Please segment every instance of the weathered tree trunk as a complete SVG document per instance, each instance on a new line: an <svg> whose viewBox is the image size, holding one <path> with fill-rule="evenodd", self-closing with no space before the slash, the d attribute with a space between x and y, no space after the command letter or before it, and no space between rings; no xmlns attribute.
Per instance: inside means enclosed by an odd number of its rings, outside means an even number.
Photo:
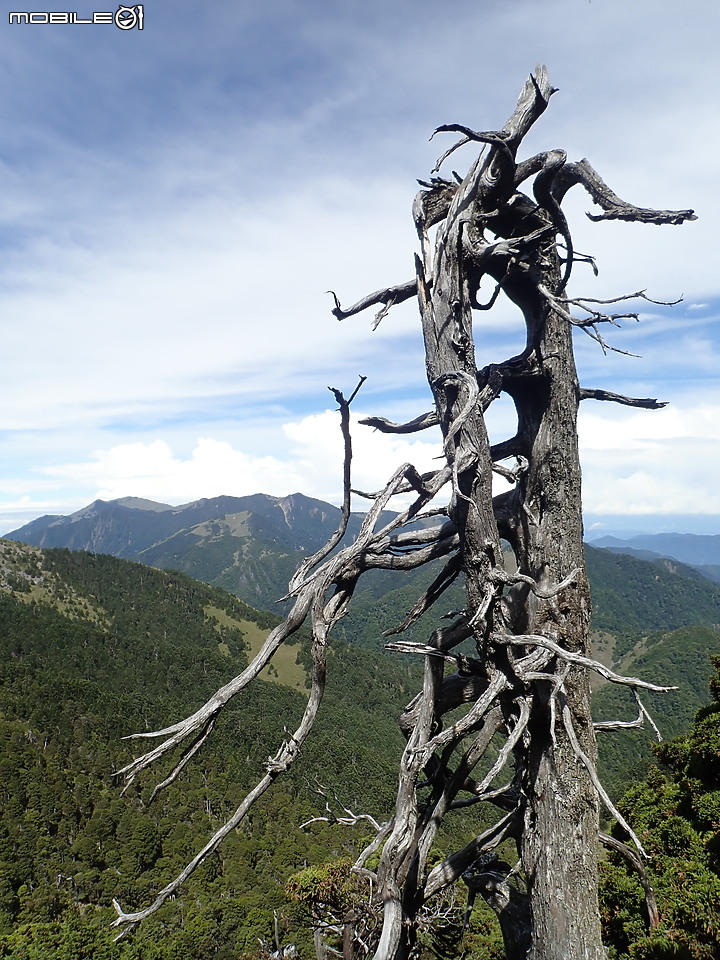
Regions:
<svg viewBox="0 0 720 960"><path fill-rule="evenodd" d="M530 957L537 960L603 958L597 897L598 802L595 786L557 717L566 705L583 751L594 764L595 747L587 672L558 661L547 669L548 681L536 681L527 748L522 860L528 886L532 934ZM528 469L518 490L521 499L518 536L513 542L520 571L546 588L576 570L575 581L555 597L526 602L523 621L515 625L519 632L550 637L564 648L588 656L590 601L582 545L581 481L576 428L579 394L572 349L571 325L546 303L536 302L532 311L543 318L532 356L532 372L506 385L517 407L519 453L528 460ZM541 257L543 286L555 290L560 276L552 250ZM556 682L564 687L556 704Z"/></svg>
<svg viewBox="0 0 720 960"><path fill-rule="evenodd" d="M416 955L418 930L434 922L433 898L462 877L494 907L501 926L508 960L599 960L603 957L597 897L598 801L601 797L643 854L640 842L607 797L597 777L588 669L634 689L666 689L615 674L589 655L590 597L583 559L581 485L576 426L579 401L590 398L656 409L661 403L579 386L572 350L573 327L583 330L607 350L598 325L637 314L603 314L600 301L570 297L565 290L575 257L561 202L570 187L581 184L603 211L598 217L676 224L695 218L692 211L657 211L634 207L617 198L586 161L568 164L563 150L550 150L518 163L517 148L554 93L542 68L524 86L516 108L501 131L478 132L456 124L438 129L463 134L438 164L466 142L484 146L463 179L432 178L414 200L413 213L421 247L415 279L371 294L345 310L335 297L334 315L340 320L380 303L380 320L394 303L418 297L434 409L403 425L374 416L364 422L385 432L408 433L440 425L445 463L422 477L411 464L401 465L382 491L367 495L373 502L355 542L340 548L350 510L349 402L336 390L346 453L342 523L325 548L304 562L288 588L296 600L288 619L273 631L252 664L191 717L154 734L165 741L120 771L131 778L182 742L191 741L167 784L201 745L219 711L261 671L277 649L309 617L313 633L312 691L303 720L268 763L266 774L207 845L147 910L128 915L118 906L118 924L133 925L155 911L238 823L271 783L293 763L314 722L324 691L327 643L333 624L344 614L359 577L369 568L412 569L442 557L446 566L393 633L400 633L424 614L460 574L466 581L466 607L422 644L396 641L387 648L425 656L424 687L400 718L407 744L401 759L395 813L358 859L354 869L371 880L378 914L364 902L362 938L354 921L345 923L344 955L374 951L375 960L405 960ZM528 336L522 353L503 361L476 355L473 330L501 294L514 303L524 318ZM427 859L446 812L483 801L500 809L499 820L430 869ZM515 435L491 447L484 420L486 408L503 392L513 399L518 417ZM383 526L383 511L394 494L415 492L415 502ZM496 850L504 842L514 842L520 858L514 868L498 859ZM493 496L493 472L511 482L507 492ZM505 568L502 540L515 552L512 569ZM431 507L439 491L450 489L448 506ZM468 709L446 725L443 718L465 703ZM369 856L381 851L376 872L366 868ZM424 511L430 524L418 528L414 521ZM503 741L496 755L488 751L499 735ZM519 189L532 178L532 197ZM438 225L432 250L428 229ZM459 646L474 641L473 654ZM475 773L484 757L486 773Z"/></svg>
<svg viewBox="0 0 720 960"><path fill-rule="evenodd" d="M526 83L515 111L500 132L479 133L458 125L439 127L492 147L457 184L436 177L416 199L413 210L422 246L415 284L422 318L428 379L435 399L435 413L400 426L373 417L372 426L399 432L440 423L453 494L447 512L457 530L468 601L463 630L437 632L430 646L445 653L466 636L473 635L479 659L464 671L476 674L476 722L452 736L432 735L445 710L439 707L451 681L428 662L424 694L407 747L392 836L386 847L377 876L384 886L385 924L375 960L400 960L411 953L420 904L483 851L493 849L503 837L516 837L527 893L496 877L484 895L498 912L509 959L598 960L603 957L597 893L598 782L594 771L596 752L588 677L590 598L583 557L581 487L576 422L581 394L573 358L572 329L577 324L605 346L596 325L611 318L564 294L573 261L572 239L559 203L569 187L581 182L609 216L671 223L692 218L692 211L670 212L640 211L618 200L586 163L567 165L564 150L548 151L520 164L515 161L518 146L554 93L543 70ZM461 788L481 793L489 784L473 785L467 778L481 751L471 746L454 770L447 761L448 747L470 733L487 747L490 709L499 703L517 767L513 790L493 800L516 814L494 834L479 839L432 871L423 886L424 860L440 820ZM522 354L500 363L476 357L472 329L501 291L522 311L528 332ZM518 421L516 436L491 449L482 414L502 390L514 399ZM423 812L417 805L418 759L445 747L446 753L425 767L436 787ZM492 498L493 463L513 456L517 461L511 492ZM389 305L410 294L407 284L376 294L346 311L335 303L339 319L374 302ZM517 566L515 574L504 569L501 536L511 542ZM585 395L651 407L659 404L586 390ZM479 303L479 288L485 276L497 285L486 306ZM517 188L534 175L532 200ZM426 229L439 222L433 255ZM578 322L569 312L573 304L591 315ZM558 251L558 234L565 245L564 263Z"/></svg>
<svg viewBox="0 0 720 960"><path fill-rule="evenodd" d="M431 285L422 270L418 284L423 318L428 374L450 458L459 475L450 514L460 532L468 594L468 614L486 610L475 623L476 645L492 669L503 669L507 648L494 648L493 633L505 626L520 634L541 634L583 655L588 653L589 595L583 560L580 473L576 428L579 393L573 357L571 325L554 311L538 288L555 291L562 285L552 212L538 207L492 215L515 194L515 150L552 93L544 76L526 86L517 109L502 132L502 157L492 156L468 175L455 194L436 248ZM545 668L546 679L531 681L532 705L522 763L524 800L521 855L528 887L530 926L526 943L514 937L516 955L542 960L603 957L597 898L598 801L591 779L554 717L555 683L563 682L569 707L589 757L595 754L588 685L584 671L570 678L562 660ZM487 273L494 271L506 294L524 310L528 334L526 351L503 369L484 372L486 403L492 399L491 374L514 399L519 417L513 453L527 461L527 469L517 487L512 530L507 529L519 570L547 590L575 571L575 581L560 596L537 600L526 583L515 589L512 624L498 607L502 585L496 581L503 559L492 496L492 461L480 402L458 429L463 407L470 399L468 384L478 382L472 331L472 313L465 261L484 257ZM515 269L502 250L495 259L480 245L485 224L508 240L543 230L531 263ZM476 246L467 258L466 247L474 241Z"/></svg>

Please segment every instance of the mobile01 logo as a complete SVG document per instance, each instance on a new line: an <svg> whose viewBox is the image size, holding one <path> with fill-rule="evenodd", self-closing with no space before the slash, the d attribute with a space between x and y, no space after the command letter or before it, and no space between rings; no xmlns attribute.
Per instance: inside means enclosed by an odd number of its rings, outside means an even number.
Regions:
<svg viewBox="0 0 720 960"><path fill-rule="evenodd" d="M57 11L9 12L9 24L113 24L121 30L144 29L144 5L140 4L132 6L125 6L119 5L116 11L95 12L84 17L75 12L67 12Z"/></svg>

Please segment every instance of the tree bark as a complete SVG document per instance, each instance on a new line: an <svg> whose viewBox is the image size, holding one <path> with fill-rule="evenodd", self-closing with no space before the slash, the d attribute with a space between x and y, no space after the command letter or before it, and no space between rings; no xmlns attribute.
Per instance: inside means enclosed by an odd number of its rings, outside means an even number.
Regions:
<svg viewBox="0 0 720 960"><path fill-rule="evenodd" d="M528 334L526 352L502 374L502 388L513 397L518 415L517 450L529 465L518 487L513 545L519 571L546 589L577 570L575 582L558 597L538 601L524 584L516 592L513 631L550 636L564 647L583 654L588 652L590 600L583 559L581 489L576 424L579 390L573 357L571 326L550 305L539 289L558 290L562 280L555 236L554 209L523 210L521 220L510 210L492 218L492 211L514 194L514 152L532 123L543 110L552 92L543 74L525 86L517 108L502 132L503 157L492 156L468 175L456 193L437 243L431 290L423 271L418 279L428 374L449 455L458 469L458 483L450 514L460 532L470 612L487 611L477 622L475 636L478 650L502 669L502 651L493 648L493 633L505 626L495 578L503 557L493 509L491 455L481 408L476 404L459 431L455 428L468 392L462 386L478 376L472 334L472 312L461 254L468 240L478 239L485 221L507 240L545 230L531 262L515 272L503 255L494 261L481 246L478 256L524 313ZM513 953L539 960L598 960L605 955L601 942L597 890L598 801L592 781L554 717L550 697L566 666L559 662L547 668L547 680L534 680L532 707L522 765L525 802L520 853L527 882L530 923L514 942ZM563 679L567 701L586 755L595 758L589 685L584 671L574 670Z"/></svg>
<svg viewBox="0 0 720 960"><path fill-rule="evenodd" d="M602 314L600 305L645 297L641 292L606 301L568 297L566 290L575 257L569 228L560 205L568 189L581 184L603 211L599 218L675 224L694 219L693 211L654 211L629 205L612 192L586 160L568 164L563 150L548 150L518 164L517 149L554 94L543 68L525 83L515 110L501 130L481 132L454 123L438 129L463 135L441 158L433 175L457 147L474 141L484 148L462 180L432 176L414 200L413 213L421 248L414 279L370 294L344 310L335 296L334 316L342 320L379 303L378 323L394 304L417 295L434 409L402 425L374 416L364 422L385 432L404 433L440 426L445 463L423 476L409 463L399 467L381 492L366 494L373 502L355 542L341 547L350 510L349 402L337 391L345 449L344 505L338 533L299 569L288 590L297 599L287 620L274 630L250 666L186 720L147 735L164 741L119 772L131 779L183 742L192 741L163 788L202 745L219 711L254 679L281 645L309 618L314 639L311 699L299 728L282 743L261 778L229 820L147 910L127 914L116 902L117 924L127 930L157 910L292 763L311 730L323 696L330 630L345 612L360 576L369 569L412 569L442 557L446 565L392 633L400 633L427 611L460 573L465 577L466 606L422 644L395 640L386 647L425 657L423 689L400 717L407 744L400 761L395 812L359 857L354 869L372 882L377 914L361 947L377 960L408 960L416 955L418 931L433 921L432 899L463 877L479 877L475 886L498 915L509 960L599 960L603 959L597 892L598 806L600 797L643 855L640 841L610 801L597 776L595 735L590 710L589 669L633 689L641 711L633 727L648 718L637 688L666 689L616 674L591 658L589 647L590 595L583 557L581 483L576 416L581 399L607 400L654 409L663 403L579 387L571 340L576 327L608 350L599 325L637 314ZM473 329L502 294L522 312L528 336L521 354L501 361L476 356ZM430 868L427 859L446 813L487 801L501 812L495 823ZM491 447L483 414L502 392L513 399L518 424L513 436ZM413 493L413 503L388 521L384 512L393 495ZM519 859L513 868L496 857L499 845L514 841ZM511 489L493 498L493 472L509 480ZM353 953L356 925L347 922L344 954ZM418 529L417 518L425 511L443 521ZM430 506L440 491L450 489L448 506ZM502 540L509 542L515 558L506 570ZM379 851L376 873L365 865ZM532 197L519 188L532 177ZM432 246L427 229L438 225ZM515 457L514 468L498 463ZM460 645L472 641L472 655Z"/></svg>

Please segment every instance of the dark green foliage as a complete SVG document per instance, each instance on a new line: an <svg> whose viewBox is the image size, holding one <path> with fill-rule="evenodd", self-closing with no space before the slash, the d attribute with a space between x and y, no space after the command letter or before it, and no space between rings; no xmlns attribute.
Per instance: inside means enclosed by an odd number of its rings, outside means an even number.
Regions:
<svg viewBox="0 0 720 960"><path fill-rule="evenodd" d="M259 682L225 713L211 740L177 782L151 806L146 805L151 784L122 796L110 773L127 762L138 746L121 738L137 730L154 729L184 716L247 663L243 623L270 630L278 617L249 608L243 601L172 571L164 572L111 557L57 550L29 553L6 570L0 607L0 959L26 960L96 957L100 960L186 960L259 956L258 940L273 942L273 909L278 913L282 939L310 950L303 906L286 898L287 877L353 855L358 832L320 823L298 832L298 823L324 812L324 801L314 791L315 780L333 787L349 807L382 818L393 807L398 756L402 745L395 718L416 689L421 660L378 653L381 631L402 618L420 590L420 578L386 593L390 580L370 577L343 629L329 652L328 691L314 734L304 748L302 767L280 783L210 862L197 872L176 902L170 903L127 942L114 945L107 931L114 896L127 908L144 906L185 864L236 805L304 707L302 695L277 683ZM720 650L719 634L708 628L686 628L666 636L663 631L648 637L646 655L636 657L631 671L662 682L682 682L684 694L661 698L653 705L665 732L687 729L692 714L703 701L708 650ZM479 960L495 960L503 955L495 919L490 910L476 906L462 949ZM616 880L630 890L615 921L619 937L641 922L632 904L639 894L621 867ZM447 953L460 931L450 923L423 945L430 952ZM447 830L457 842L480 825L457 816L449 818ZM646 770L646 741L635 732L627 736L637 753L638 770ZM598 692L599 707L614 716L633 712L608 700L607 688ZM711 822L718 806L709 795L698 801L698 810ZM677 592L668 620L695 596ZM645 572L633 586L645 596L655 580ZM621 569L606 597L613 610L612 590L626 589ZM691 608L693 616L708 617L704 600ZM295 648L301 661L307 658L306 639ZM713 749L702 758L702 767L712 768ZM689 838L669 832L678 847ZM210 607L223 612L222 622L207 612ZM442 605L454 606L449 593ZM267 576L279 573L270 563Z"/></svg>
<svg viewBox="0 0 720 960"><path fill-rule="evenodd" d="M337 644L332 659L326 704L301 772L276 786L216 856L191 877L180 899L168 905L128 942L113 946L107 932L115 896L128 908L144 906L185 864L241 801L245 790L303 711L304 696L277 683L259 682L225 713L210 741L178 781L148 807L148 789L131 788L124 797L110 775L131 757L137 746L120 738L136 730L153 729L184 716L247 663L242 630L206 614L208 606L240 621L268 627L277 619L247 607L242 601L176 573L165 573L109 557L58 550L26 556L25 563L44 584L42 596L0 594L0 957L64 960L66 956L119 960L197 960L257 955L258 939L273 940L273 910L278 910L284 942L305 942L299 909L284 894L285 879L305 865L339 856L355 847L356 831L321 823L299 832L299 823L324 812L324 802L303 777L331 784L346 801L379 816L390 807L401 738L392 720L410 696L409 664L391 659L381 669L376 655Z"/></svg>
<svg viewBox="0 0 720 960"><path fill-rule="evenodd" d="M699 711L689 734L657 746L655 751L664 768L653 767L645 780L627 793L620 804L621 812L630 817L649 855L648 874L657 898L661 923L653 930L648 930L643 915L644 894L636 877L615 853L603 864L601 894L607 942L611 945L611 957L631 956L648 960L709 960L720 955L720 672L712 680L713 703ZM713 658L715 669L720 671L720 657Z"/></svg>
<svg viewBox="0 0 720 960"><path fill-rule="evenodd" d="M707 627L698 626L681 628L666 634L648 635L639 650L645 650L623 664L623 672L653 682L677 687L677 691L661 694L641 692L643 701L650 710L663 736L667 738L675 736L689 728L698 709L707 702L707 690L711 672L710 656L720 653L720 631ZM612 732L599 736L600 771L604 784L615 798L620 797L631 783L644 776L652 757L653 734L649 729ZM637 713L635 702L627 689L608 684L596 691L593 698L593 712L596 720L633 719Z"/></svg>
<svg viewBox="0 0 720 960"><path fill-rule="evenodd" d="M640 634L649 631L665 632L684 626L697 624L720 625L720 587L703 578L681 565L675 565L675 572L661 566L623 554L617 554L585 545L585 553L592 594L593 610L593 628L615 634L619 639L614 653L616 662L632 649Z"/></svg>
<svg viewBox="0 0 720 960"><path fill-rule="evenodd" d="M337 524L341 512L335 506L297 494L280 499L258 494L242 498L224 497L202 500L176 508L130 499L107 502L97 501L70 517L43 517L10 534L21 541L45 547L65 546L76 550L93 549L167 569L178 569L195 578L223 588L257 606L277 612L276 600L285 594L288 580L300 561L325 543ZM593 628L621 635L629 651L640 630L671 630L684 625L719 623L720 588L681 564L658 565L586 545L586 558L594 603ZM383 630L394 624L412 604L431 574L426 569L396 576L377 571L362 579L346 625L340 625L344 638L377 647ZM360 527L361 515L351 515L347 537L352 540ZM445 608L456 609L456 597L449 593L440 603ZM387 594L400 591L391 601Z"/></svg>

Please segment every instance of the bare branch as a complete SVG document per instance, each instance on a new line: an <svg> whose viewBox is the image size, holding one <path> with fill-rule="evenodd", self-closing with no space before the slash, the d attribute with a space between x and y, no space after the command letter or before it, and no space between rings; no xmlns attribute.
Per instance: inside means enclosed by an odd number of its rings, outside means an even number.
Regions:
<svg viewBox="0 0 720 960"><path fill-rule="evenodd" d="M596 215L588 213L588 218L594 221L615 219L633 222L641 222L659 225L666 224L676 225L697 219L693 209L671 211L637 207L622 200L612 191L586 159L576 163L566 164L557 177L553 189L559 203L569 188L577 184L583 186L595 203L606 212Z"/></svg>
<svg viewBox="0 0 720 960"><path fill-rule="evenodd" d="M494 147L496 151L495 157L503 172L498 174L499 177L511 177L514 171L514 157L513 152L508 144L508 135L503 131L489 131L485 132L475 131L462 124L445 124L437 127L430 139L440 132L454 132L463 134L463 139L443 155L436 167L451 153L465 142L475 141Z"/></svg>
<svg viewBox="0 0 720 960"><path fill-rule="evenodd" d="M470 137L465 136L450 147L442 154L431 171L431 174L437 174L441 168L443 163L458 149L470 142L472 142ZM430 138L432 140L435 135L439 131L435 130Z"/></svg>
<svg viewBox="0 0 720 960"><path fill-rule="evenodd" d="M333 800L343 812L344 816L338 816L332 812L327 788L323 785L318 783L315 791L326 800L325 806L328 816L314 817L299 825L300 830L315 822L335 823L345 826L354 826L363 821L368 822L376 832L382 831L388 824L380 825L375 818L368 814L356 814L341 802L335 791L331 791Z"/></svg>
<svg viewBox="0 0 720 960"><path fill-rule="evenodd" d="M158 895L153 903L147 909L133 913L124 912L117 901L113 902L118 916L112 926L128 925L117 939L121 938L140 921L155 913L163 904L214 851L222 841L242 820L253 805L266 791L280 774L288 770L298 755L300 748L312 730L325 691L326 655L327 634L349 601L350 593L339 599L333 598L324 612L313 610L313 636L312 657L313 661L310 696L298 727L280 746L274 757L268 759L266 766L267 772L248 793L243 801L233 814L202 849L186 866Z"/></svg>
<svg viewBox="0 0 720 960"><path fill-rule="evenodd" d="M420 824L420 837L418 841L418 857L424 862L428 855L435 840L443 818L452 805L453 801L461 789L466 790L477 786L470 778L473 769L486 753L495 734L502 726L502 717L500 708L496 704L483 719L478 732L469 748L464 753L454 773L448 777L446 760L448 753L447 749L442 758L427 768L435 789L433 797L428 803ZM437 796L437 788L442 787Z"/></svg>
<svg viewBox="0 0 720 960"><path fill-rule="evenodd" d="M663 738L659 730L652 717L643 704L636 689L631 690L638 707L638 717L633 721L613 721L597 722L593 724L594 728L596 732L615 731L622 729L634 729L643 728L646 722L650 725L658 742L662 742Z"/></svg>
<svg viewBox="0 0 720 960"><path fill-rule="evenodd" d="M432 869L429 874L423 892L425 899L429 898L445 887L457 881L465 870L474 862L481 853L497 848L507 837L515 832L518 810L514 809L509 812L495 824L460 850L452 854Z"/></svg>
<svg viewBox="0 0 720 960"><path fill-rule="evenodd" d="M131 782L137 775L192 734L205 729L210 721L217 716L230 700L253 680L270 661L281 644L300 627L306 618L314 598L311 590L306 588L299 596L286 620L271 632L255 658L243 672L221 688L201 707L192 715L179 722L161 730L134 734L123 739L150 738L166 738L163 743L142 756L136 758L117 772L115 776L124 776Z"/></svg>
<svg viewBox="0 0 720 960"><path fill-rule="evenodd" d="M632 721L601 721L593 723L593 727L596 732L613 732L624 729L640 729L644 727L644 719L642 711L639 710L637 718Z"/></svg>
<svg viewBox="0 0 720 960"><path fill-rule="evenodd" d="M563 648L549 638L533 634L520 635L500 634L493 634L492 639L499 644L508 644L525 646L530 645L535 645L545 648L559 658L575 665L582 666L595 672L615 683L633 688L641 688L657 692L668 692L679 688L672 686L661 686L632 677L627 677L617 674L600 662Z"/></svg>
<svg viewBox="0 0 720 960"><path fill-rule="evenodd" d="M115 927L126 925L115 940L120 940L130 932L138 923L157 912L160 908L184 883L201 863L205 861L241 821L257 799L266 791L276 777L267 775L258 782L235 812L212 837L205 846L167 886L162 889L152 904L143 910L130 913L124 911L117 900L112 901L118 917L111 925Z"/></svg>
<svg viewBox="0 0 720 960"><path fill-rule="evenodd" d="M668 405L666 401L659 401L653 398L633 398L618 394L605 390L597 388L587 388L581 387L579 391L579 396L580 400L590 399L613 402L634 407L649 409L660 409Z"/></svg>
<svg viewBox="0 0 720 960"><path fill-rule="evenodd" d="M646 908L648 912L648 918L651 929L655 929L659 924L659 913L654 891L646 869L642 861L628 845L606 833L600 831L599 838L603 845L620 854L638 875L645 894Z"/></svg>
<svg viewBox="0 0 720 960"><path fill-rule="evenodd" d="M378 430L383 433L404 434L418 432L440 424L436 411L430 411L406 423L398 424L381 417L369 417L359 420L361 424L370 426Z"/></svg>
<svg viewBox="0 0 720 960"><path fill-rule="evenodd" d="M649 723L655 735L658 742L662 742L663 738L659 730L652 717L643 704L636 689L633 689L633 694L640 712L645 720Z"/></svg>
<svg viewBox="0 0 720 960"><path fill-rule="evenodd" d="M395 494L401 494L410 493L414 491L420 494L431 493L433 497L452 477L452 471L449 466L445 466L435 471L420 475L412 465L408 465L404 475L405 480L396 487ZM375 500L382 495L383 491L367 492L353 488L352 493L363 498Z"/></svg>
<svg viewBox="0 0 720 960"><path fill-rule="evenodd" d="M430 527L423 527L402 532L389 536L378 542L377 547L400 554L417 549L419 546L439 542L445 539L456 536L457 532L455 525L451 520L445 518L441 524Z"/></svg>
<svg viewBox="0 0 720 960"><path fill-rule="evenodd" d="M663 306L673 306L682 302L682 297L672 301L666 301L656 300L647 296L645 290L641 290L628 294L620 295L605 299L601 299L585 297L565 298L557 298L562 302L579 306L591 312L589 308L585 307L585 304L609 305L629 300L640 299L651 304Z"/></svg>
<svg viewBox="0 0 720 960"><path fill-rule="evenodd" d="M343 469L343 500L340 519L336 530L321 549L301 563L291 579L288 588L289 594L295 593L306 578L309 571L329 555L345 535L351 511L351 478L352 444L350 429L350 405L367 378L360 376L358 384L349 400L346 400L342 393L334 388L329 388L333 393L338 404L341 417L341 430L344 448Z"/></svg>
<svg viewBox="0 0 720 960"><path fill-rule="evenodd" d="M376 316L376 320L382 319L391 306L406 301L415 295L417 291L416 279L401 284L382 289L367 295L347 309L343 309L334 291L328 291L333 297L335 305L332 311L333 315L340 321L357 314L374 305L381 303L385 306Z"/></svg>
<svg viewBox="0 0 720 960"><path fill-rule="evenodd" d="M394 826L394 821L391 819L381 826L376 835L372 840L362 851L353 865L353 869L359 872L366 869L364 866L368 859L372 856L379 850L387 836ZM377 881L377 876L373 872L373 878Z"/></svg>
<svg viewBox="0 0 720 960"><path fill-rule="evenodd" d="M490 770L476 788L476 793L480 795L484 794L490 785L504 768L514 749L525 730L529 721L532 707L532 697L523 697L516 703L519 707L519 713L514 726L500 751L497 759Z"/></svg>
<svg viewBox="0 0 720 960"><path fill-rule="evenodd" d="M498 568L492 571L495 581L507 584L523 583L529 586L532 593L540 599L552 599L577 581L578 576L583 572L579 567L572 570L570 574L561 581L548 587L541 587L532 577L518 573L511 574Z"/></svg>
<svg viewBox="0 0 720 960"><path fill-rule="evenodd" d="M576 303L575 301L557 297L544 284L538 284L538 291L548 302L557 313L571 325L580 329L599 344L604 353L611 351L623 355L637 357L636 355L612 346L605 341L597 329L597 324L607 322L617 326L616 320L621 317L638 319L637 314L623 314L616 317L599 313L585 319L577 319L567 310L565 305Z"/></svg>
<svg viewBox="0 0 720 960"><path fill-rule="evenodd" d="M195 755L201 748L212 732L214 725L214 720L211 720L207 725L206 729L202 732L183 756L170 775L160 783L155 786L150 796L148 803L152 803L158 793L174 782L186 765ZM123 794L129 785L128 782L122 792Z"/></svg>
<svg viewBox="0 0 720 960"><path fill-rule="evenodd" d="M575 754L585 767L591 779L600 798L610 813L626 831L642 856L646 857L647 855L639 839L622 815L617 809L602 785L596 772L594 765L582 749L579 743L575 732L569 707L565 704L562 710L563 724Z"/></svg>
<svg viewBox="0 0 720 960"><path fill-rule="evenodd" d="M452 743L456 743L481 723L484 717L492 708L499 694L510 687L509 681L503 674L498 672L491 678L487 688L473 704L464 716L449 727L430 738L417 754L422 758L420 766L424 767L432 754Z"/></svg>
<svg viewBox="0 0 720 960"><path fill-rule="evenodd" d="M424 614L456 579L462 568L462 558L457 555L450 559L439 575L435 578L428 588L418 599L401 623L384 631L382 636L388 636L400 633L406 630Z"/></svg>

